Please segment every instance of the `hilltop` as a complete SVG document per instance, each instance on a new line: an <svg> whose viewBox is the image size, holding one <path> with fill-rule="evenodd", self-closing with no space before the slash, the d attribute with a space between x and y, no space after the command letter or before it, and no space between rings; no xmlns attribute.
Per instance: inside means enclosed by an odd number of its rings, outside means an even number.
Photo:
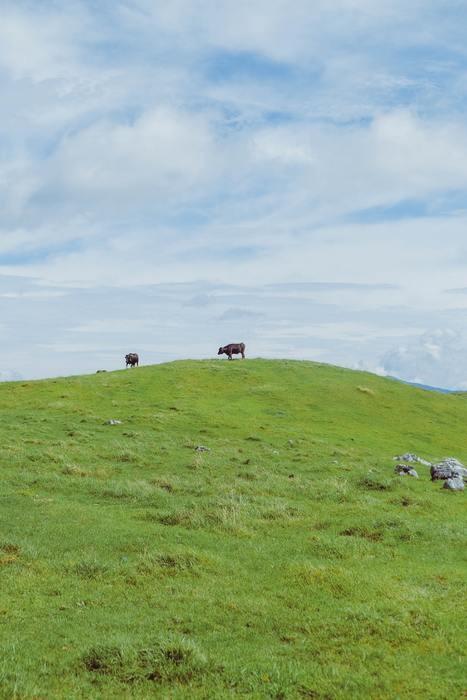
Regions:
<svg viewBox="0 0 467 700"><path fill-rule="evenodd" d="M467 462L467 395L433 393L369 374L308 362L252 360L182 361L90 376L0 384L1 503L0 518L0 696L85 698L124 697L217 698L239 696L258 698L458 698L466 685L462 662L465 622L461 616L465 567L464 493L450 493L430 481L427 467L417 467L420 479L395 476L392 456L411 450L432 461L450 455Z"/></svg>

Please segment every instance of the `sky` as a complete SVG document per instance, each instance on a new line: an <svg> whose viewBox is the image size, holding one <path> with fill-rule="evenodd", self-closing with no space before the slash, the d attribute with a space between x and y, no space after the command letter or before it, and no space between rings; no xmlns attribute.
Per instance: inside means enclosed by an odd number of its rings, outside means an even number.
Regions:
<svg viewBox="0 0 467 700"><path fill-rule="evenodd" d="M448 388L467 388L467 0L229 0L0 0L0 332L3 338L0 379L39 378L123 367L126 352L139 352L143 364L186 358L215 357L220 344L245 341L248 356L317 360Z"/></svg>

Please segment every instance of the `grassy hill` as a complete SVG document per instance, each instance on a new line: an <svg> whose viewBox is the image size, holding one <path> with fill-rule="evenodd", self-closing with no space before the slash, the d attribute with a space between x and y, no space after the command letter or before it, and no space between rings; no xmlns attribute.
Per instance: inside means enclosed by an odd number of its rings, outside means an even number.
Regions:
<svg viewBox="0 0 467 700"><path fill-rule="evenodd" d="M35 698L57 697L270 698L460 698L467 685L463 671L465 571L465 494L442 491L440 482L430 483L427 467L417 467L420 479L394 476L392 456L410 449L431 460L453 455L467 462L467 396L435 394L371 375L308 362L248 360L234 361L180 362L98 375L0 385L1 506L0 516L0 697Z"/></svg>

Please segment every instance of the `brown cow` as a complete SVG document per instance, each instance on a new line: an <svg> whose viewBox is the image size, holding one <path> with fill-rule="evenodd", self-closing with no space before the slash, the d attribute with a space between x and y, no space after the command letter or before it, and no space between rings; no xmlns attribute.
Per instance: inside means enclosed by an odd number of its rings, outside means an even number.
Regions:
<svg viewBox="0 0 467 700"><path fill-rule="evenodd" d="M126 355L125 354L126 368L129 366L132 367L140 365L139 364L139 357L137 353L130 353Z"/></svg>
<svg viewBox="0 0 467 700"><path fill-rule="evenodd" d="M221 346L218 351L218 355L225 354L227 355L229 360L232 360L232 354L241 354L243 360L245 357L245 343L232 343L225 346Z"/></svg>

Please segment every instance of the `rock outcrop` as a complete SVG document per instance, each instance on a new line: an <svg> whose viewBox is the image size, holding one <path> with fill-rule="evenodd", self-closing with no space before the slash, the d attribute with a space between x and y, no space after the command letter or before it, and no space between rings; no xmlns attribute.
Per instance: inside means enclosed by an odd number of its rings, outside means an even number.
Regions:
<svg viewBox="0 0 467 700"><path fill-rule="evenodd" d="M399 461L411 463L418 463L427 466L431 466L431 463L424 459L413 453L408 452L403 454L404 455L397 456L392 459Z"/></svg>
<svg viewBox="0 0 467 700"><path fill-rule="evenodd" d="M408 452L393 458L399 462L394 469L395 473L401 476L410 476L418 478L418 473L411 465L415 463L430 466L431 481L440 480L444 481L443 488L455 491L463 491L465 488L464 482L467 481L467 468L457 459L453 457L447 457L436 463L431 463L424 459L413 453Z"/></svg>
<svg viewBox="0 0 467 700"><path fill-rule="evenodd" d="M442 480L460 478L461 480L467 478L467 470L461 462L455 458L449 457L438 463L432 465L430 471L432 481L438 479Z"/></svg>

